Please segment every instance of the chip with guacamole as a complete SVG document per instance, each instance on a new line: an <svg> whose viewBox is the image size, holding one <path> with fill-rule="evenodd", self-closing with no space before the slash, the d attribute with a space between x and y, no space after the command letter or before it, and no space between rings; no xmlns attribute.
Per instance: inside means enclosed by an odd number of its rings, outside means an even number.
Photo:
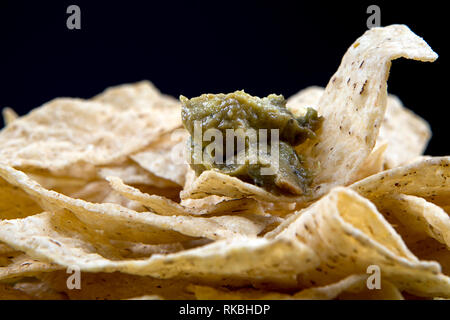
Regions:
<svg viewBox="0 0 450 320"><path fill-rule="evenodd" d="M286 101L282 95L272 94L264 98L252 96L242 90L227 94L204 94L191 100L181 95L182 109L182 122L191 135L189 142L190 146L190 164L199 176L203 171L214 169L226 174L256 185L274 193L301 194L307 193L313 173L304 166L301 154L297 154L294 147L298 146L308 139L316 139L315 132L320 128L323 118L319 117L316 110L309 107L303 116L295 117L286 107ZM266 173L263 169L275 163L278 170ZM210 129L216 130L213 142L208 133ZM208 148L213 143L215 148ZM196 132L195 123L199 126Z"/></svg>

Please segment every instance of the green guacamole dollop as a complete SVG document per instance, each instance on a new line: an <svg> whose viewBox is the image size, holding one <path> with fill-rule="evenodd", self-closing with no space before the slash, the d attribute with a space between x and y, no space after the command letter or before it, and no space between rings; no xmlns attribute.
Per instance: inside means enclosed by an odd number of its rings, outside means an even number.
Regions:
<svg viewBox="0 0 450 320"><path fill-rule="evenodd" d="M242 91L237 91L227 94L206 94L190 99L181 95L180 99L183 105L181 114L183 124L191 136L189 143L191 158L190 165L198 175L207 170L216 170L254 184L277 194L302 194L307 193L312 179L312 172L305 168L301 155L297 154L294 148L308 139L314 139L316 136L315 132L320 128L323 120L314 109L308 108L304 116L296 118L286 107L286 101L282 95L272 94L263 98L252 96ZM241 129L245 132L251 128L257 132L258 142L261 138L259 129L267 129L267 146L266 153L261 153L254 141L245 138L245 149L241 150L236 149L231 155L226 153L226 129ZM193 139L196 121L201 124L202 133L209 129L217 129L222 133L223 139L221 156L222 162L218 164L216 154L202 153L200 157L195 151L196 146L203 151L210 141L197 141ZM275 141L278 145L278 170L272 174L261 174L261 168L270 166L272 160L271 135L271 129L278 129L279 139ZM259 156L255 163L246 158L244 162L234 161L228 161L230 156L235 160L252 147L256 149Z"/></svg>

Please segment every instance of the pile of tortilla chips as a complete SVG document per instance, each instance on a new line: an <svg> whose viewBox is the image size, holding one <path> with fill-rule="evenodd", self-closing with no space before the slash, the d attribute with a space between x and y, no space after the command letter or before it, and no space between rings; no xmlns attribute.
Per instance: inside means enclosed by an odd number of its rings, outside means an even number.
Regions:
<svg viewBox="0 0 450 320"><path fill-rule="evenodd" d="M91 99L57 98L21 117L8 107L4 109L5 128L0 132L0 299L363 299L450 298L450 156L438 157L422 156L431 135L428 123L403 106L399 98L387 94L387 81L392 59L403 58L432 62L438 57L425 42L403 24L368 30L351 45L326 88L312 87L303 90L288 100L288 109L299 116L309 107L316 108L324 121L317 140L307 142L298 147L308 166L317 172L310 192L302 196L279 196L253 185L215 171L206 171L196 177L182 155L188 135L181 125L180 102L162 94L148 81L109 88ZM370 286L371 270L379 270L379 286Z"/></svg>

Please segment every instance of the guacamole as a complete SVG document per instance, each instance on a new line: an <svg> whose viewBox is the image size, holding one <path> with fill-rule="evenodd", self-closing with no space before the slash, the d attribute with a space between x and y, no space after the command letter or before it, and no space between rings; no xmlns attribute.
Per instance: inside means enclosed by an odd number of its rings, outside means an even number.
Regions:
<svg viewBox="0 0 450 320"><path fill-rule="evenodd" d="M297 118L286 108L286 101L282 95L272 94L264 98L254 97L242 91L236 91L228 94L204 94L191 100L181 95L183 124L191 136L189 143L191 158L191 166L195 171L197 175L206 170L216 170L264 188L278 194L303 194L307 192L312 179L312 173L304 167L301 155L297 154L294 148L308 139L316 138L315 132L321 127L322 119L313 108L308 108L304 116ZM222 136L218 142L215 137L216 148L211 152L207 152L212 139L195 139L196 126L201 128L202 135L209 129L216 129ZM273 167L275 155L277 162L276 170L269 174L262 172L261 168ZM231 153L227 149L228 142L235 147ZM242 138L244 148L239 148L238 139ZM227 135L230 128L235 132L235 136ZM249 138L250 133L254 133L257 140ZM251 149L256 157L249 157ZM261 144L266 144L266 148L262 149ZM194 150L202 150L200 154Z"/></svg>

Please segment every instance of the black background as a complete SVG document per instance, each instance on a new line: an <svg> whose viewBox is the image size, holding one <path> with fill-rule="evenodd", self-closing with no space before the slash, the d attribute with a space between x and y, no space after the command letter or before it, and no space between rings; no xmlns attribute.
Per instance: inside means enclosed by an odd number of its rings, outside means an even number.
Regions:
<svg viewBox="0 0 450 320"><path fill-rule="evenodd" d="M282 94L287 97L310 85L325 86L337 67L348 46L366 30L367 8L370 4L377 4L381 9L381 26L397 23L407 24L414 32L423 37L441 57L434 63L423 63L401 59L393 62L388 90L401 98L405 105L429 121L434 134L427 153L434 155L450 154L450 147L446 140L450 131L446 113L450 94L447 77L450 54L445 46L448 41L448 14L441 2L428 1L429 6L403 1L337 2L310 1L306 2L258 1L179 1L78 1L0 1L0 107L10 106L21 115L55 97L66 96L89 98L111 85L150 79L162 92L177 96L181 94L191 97L206 92L226 92L244 88L250 94L262 96L272 93ZM66 26L67 6L77 4L81 9L81 30L68 30Z"/></svg>

